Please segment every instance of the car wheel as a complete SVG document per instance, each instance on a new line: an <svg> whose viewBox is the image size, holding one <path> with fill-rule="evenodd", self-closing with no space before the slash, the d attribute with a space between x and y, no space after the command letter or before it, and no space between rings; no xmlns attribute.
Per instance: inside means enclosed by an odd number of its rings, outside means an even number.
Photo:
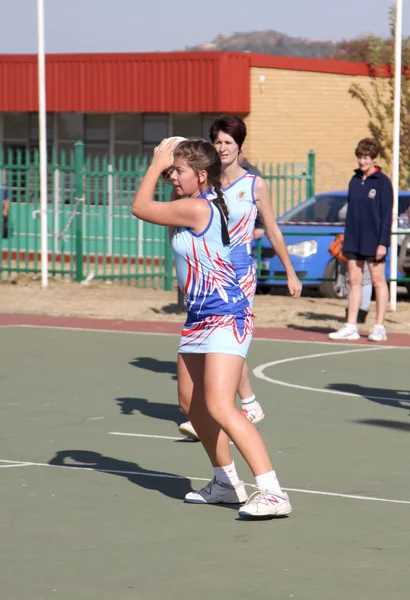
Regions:
<svg viewBox="0 0 410 600"><path fill-rule="evenodd" d="M336 271L336 265L337 261L334 257L326 266L323 276L324 279L331 279L334 281L323 281L320 285L320 292L322 296L330 298L338 298L342 299L347 297L348 289L346 274L345 270L338 268Z"/></svg>

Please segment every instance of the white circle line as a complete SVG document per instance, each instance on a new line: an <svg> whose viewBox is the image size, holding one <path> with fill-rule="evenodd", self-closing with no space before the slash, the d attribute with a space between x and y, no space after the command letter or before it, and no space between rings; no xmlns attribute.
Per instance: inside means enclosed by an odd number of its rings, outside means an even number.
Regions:
<svg viewBox="0 0 410 600"><path fill-rule="evenodd" d="M362 397L362 394L332 390L300 385L291 383L276 379L271 378L264 374L264 370L269 367L273 367L278 365L300 360L304 360L322 357L329 357L338 355L355 353L360 352L369 352L388 349L393 347L381 347L353 349L328 353L323 353L293 357L265 363L257 367L253 370L253 374L260 379L282 386L300 390L309 391L339 395L357 397ZM366 398L377 400L398 400L398 398L378 396L371 396L366 394Z"/></svg>

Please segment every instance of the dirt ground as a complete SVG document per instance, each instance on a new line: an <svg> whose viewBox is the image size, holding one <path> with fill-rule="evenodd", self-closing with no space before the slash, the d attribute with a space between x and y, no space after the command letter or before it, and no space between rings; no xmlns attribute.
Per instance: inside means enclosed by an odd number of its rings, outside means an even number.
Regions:
<svg viewBox="0 0 410 600"><path fill-rule="evenodd" d="M18 277L11 282L4 281L0 282L0 312L10 312L31 313L61 316L81 316L116 319L184 322L185 315L178 312L177 293L150 289L138 289L128 285L109 284L99 281L92 281L87 285L50 279L48 288L42 289L39 281L27 275ZM304 290L303 296L297 300L293 300L282 291L273 295L256 295L254 309L256 326L271 327L285 327L316 331L326 331L340 326L344 319L345 301L320 297L315 291ZM410 297L399 287L397 312L389 311L386 316L386 329L393 332L410 333ZM374 324L375 306L373 301L368 319L362 329L366 330Z"/></svg>

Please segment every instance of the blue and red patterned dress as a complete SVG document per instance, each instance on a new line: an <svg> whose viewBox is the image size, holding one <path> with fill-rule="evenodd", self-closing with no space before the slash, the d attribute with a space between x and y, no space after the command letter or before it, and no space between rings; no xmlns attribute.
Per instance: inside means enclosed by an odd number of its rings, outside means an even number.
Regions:
<svg viewBox="0 0 410 600"><path fill-rule="evenodd" d="M253 328L253 317L248 300L240 286L230 256L230 247L223 244L221 217L218 207L208 200L213 194L205 194L210 210L210 219L203 233L197 234L188 228L177 228L173 234L172 241L178 284L183 292L188 309L188 315L183 330L178 352L183 353L220 353L238 355L245 357L252 338Z"/></svg>
<svg viewBox="0 0 410 600"><path fill-rule="evenodd" d="M229 186L222 189L229 212L229 221L228 225L230 240L231 260L235 270L239 284L252 307L256 289L257 279L256 268L251 253L257 209L254 194L254 188L256 179L256 175L247 172L236 181Z"/></svg>

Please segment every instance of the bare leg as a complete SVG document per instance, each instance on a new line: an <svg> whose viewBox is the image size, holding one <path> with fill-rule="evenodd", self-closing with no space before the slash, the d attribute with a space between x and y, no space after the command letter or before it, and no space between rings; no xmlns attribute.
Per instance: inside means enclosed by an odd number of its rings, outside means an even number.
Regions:
<svg viewBox="0 0 410 600"><path fill-rule="evenodd" d="M376 300L376 325L383 325L388 303L388 288L385 275L385 263L369 263L369 268L375 292Z"/></svg>
<svg viewBox="0 0 410 600"><path fill-rule="evenodd" d="M219 425L234 443L248 464L255 476L272 471L272 466L263 439L254 425L236 407L235 398L243 368L244 361L241 357L233 355L211 353L206 355L204 379L205 383L205 402L210 415ZM200 438L210 456L213 440L204 426Z"/></svg>
<svg viewBox="0 0 410 600"><path fill-rule="evenodd" d="M362 279L363 275L364 261L354 260L349 260L348 263L349 283L348 302L348 312L347 323L353 325L357 325L357 317L361 300L362 288Z"/></svg>
<svg viewBox="0 0 410 600"><path fill-rule="evenodd" d="M230 451L229 440L227 436L215 420L210 414L205 403L204 388L204 384L205 354L178 354L178 397L181 408L191 421L206 451L213 466L225 466L231 464L233 459Z"/></svg>
<svg viewBox="0 0 410 600"><path fill-rule="evenodd" d="M241 376L238 388L238 393L241 399L245 399L250 398L254 395L251 385L249 375L249 371L245 360L243 367Z"/></svg>

